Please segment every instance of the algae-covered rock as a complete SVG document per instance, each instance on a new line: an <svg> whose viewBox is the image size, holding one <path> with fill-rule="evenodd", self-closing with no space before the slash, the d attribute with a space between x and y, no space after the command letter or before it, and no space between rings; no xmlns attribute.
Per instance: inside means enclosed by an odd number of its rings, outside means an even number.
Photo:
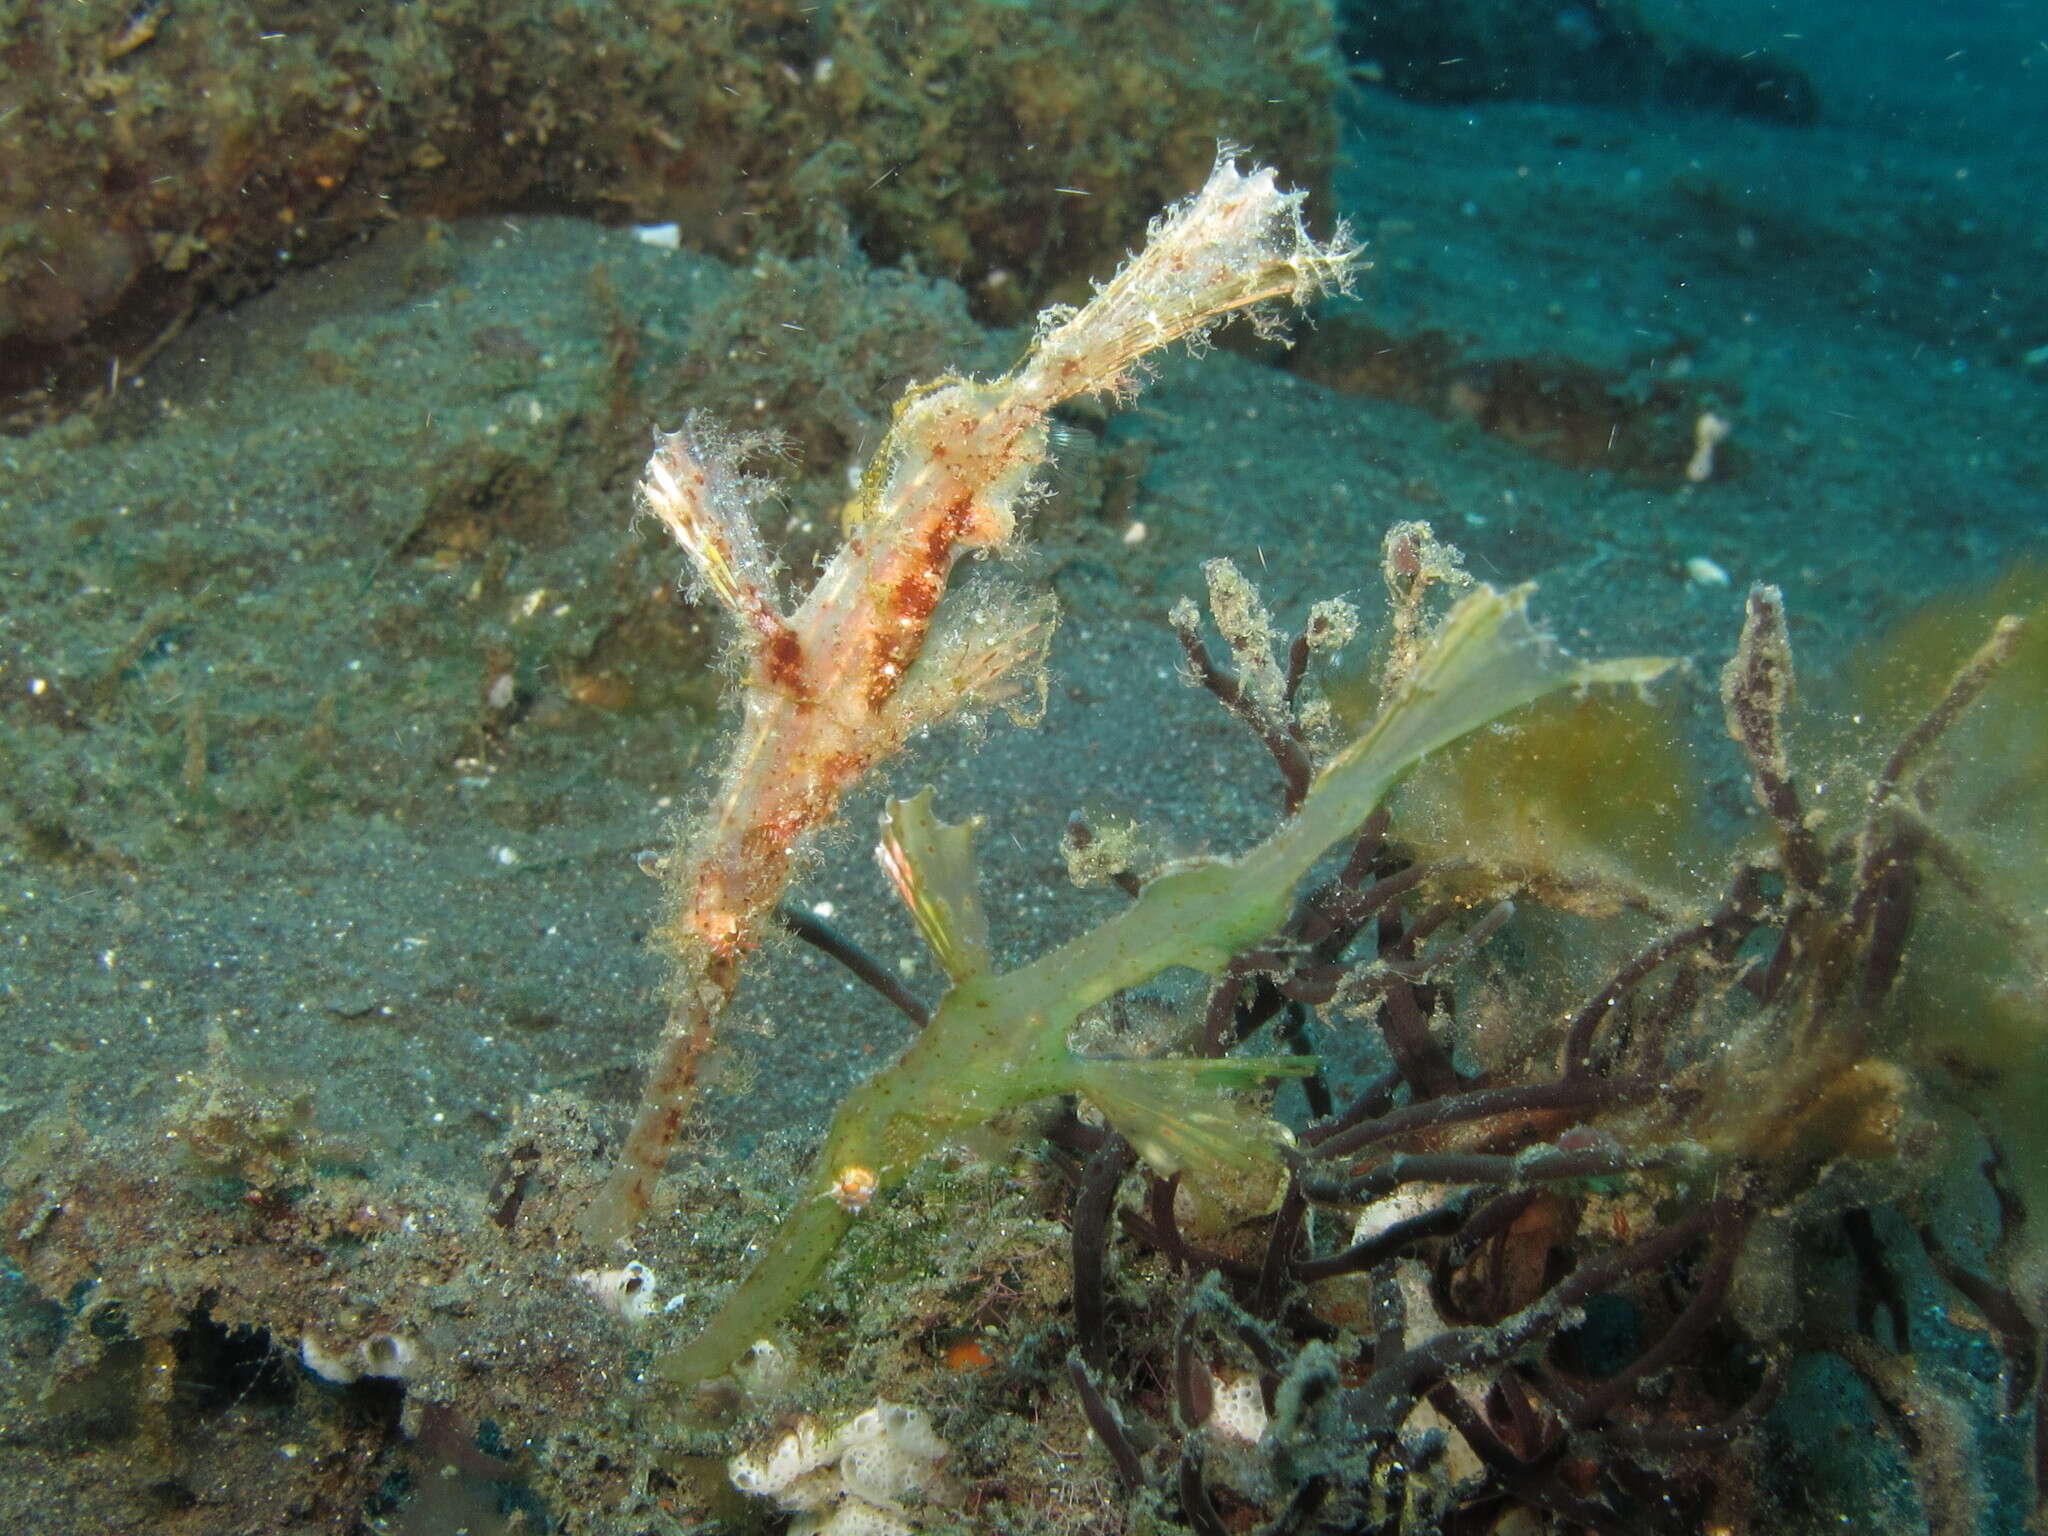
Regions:
<svg viewBox="0 0 2048 1536"><path fill-rule="evenodd" d="M1334 149L1332 26L1321 0L1265 0L1238 9L1231 46L1196 44L1184 3L1019 6L991 1L932 9L886 0L824 6L762 0L713 7L638 0L572 5L265 6L7 0L0 10L0 386L15 419L32 419L107 386L115 359L130 377L200 305L236 300L400 217L552 212L676 226L684 244L728 257L801 249L846 229L874 254L961 278L993 315L1027 314L1047 289L1105 267L1151 211L1201 179L1220 134L1243 140L1319 188Z"/></svg>

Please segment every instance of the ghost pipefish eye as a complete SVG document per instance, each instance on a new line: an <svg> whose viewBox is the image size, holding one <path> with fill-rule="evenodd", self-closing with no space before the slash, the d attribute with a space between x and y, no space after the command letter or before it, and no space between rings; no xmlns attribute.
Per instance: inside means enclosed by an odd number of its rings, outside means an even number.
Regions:
<svg viewBox="0 0 2048 1536"><path fill-rule="evenodd" d="M863 1210L872 1200L879 1188L879 1177L873 1169L860 1165L850 1165L837 1171L834 1177L831 1191L832 1197L843 1209L855 1212Z"/></svg>

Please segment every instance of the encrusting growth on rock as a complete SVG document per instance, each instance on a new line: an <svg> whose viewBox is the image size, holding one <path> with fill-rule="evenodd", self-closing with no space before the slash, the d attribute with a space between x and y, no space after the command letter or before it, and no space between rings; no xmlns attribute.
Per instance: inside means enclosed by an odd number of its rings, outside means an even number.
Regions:
<svg viewBox="0 0 2048 1536"><path fill-rule="evenodd" d="M742 717L709 809L666 863L673 907L663 930L677 970L669 1018L654 1055L641 1106L610 1181L582 1224L591 1241L616 1241L642 1216L683 1121L716 1026L812 832L834 820L843 795L918 730L964 710L1029 699L1055 622L1052 604L987 580L947 599L952 568L963 552L1007 548L1049 453L1049 413L1079 395L1129 395L1144 356L1181 339L1196 343L1226 317L1249 310L1264 330L1276 323L1263 304L1304 304L1345 281L1357 250L1342 229L1326 244L1311 239L1301 218L1302 193L1282 190L1270 168L1241 172L1226 151L1199 192L1154 220L1146 244L1084 307L1047 310L1023 363L992 383L952 377L912 390L897 407L891 429L865 473L842 546L800 604L786 611L749 510L767 488L741 468L764 440L722 432L699 416L660 440L641 486L642 502L691 556L699 589L716 597L736 621Z"/></svg>

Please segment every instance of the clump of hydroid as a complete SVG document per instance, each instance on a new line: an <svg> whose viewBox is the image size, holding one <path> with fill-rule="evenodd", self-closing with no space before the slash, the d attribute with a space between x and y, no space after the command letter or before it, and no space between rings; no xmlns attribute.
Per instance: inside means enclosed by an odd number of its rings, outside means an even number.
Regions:
<svg viewBox="0 0 2048 1536"><path fill-rule="evenodd" d="M916 732L957 712L1032 698L1054 622L1053 605L990 580L947 598L953 567L963 554L1007 549L1051 449L1050 412L1080 395L1132 393L1146 355L1181 339L1198 344L1229 315L1246 312L1268 333L1279 323L1269 306L1304 304L1345 281L1358 250L1342 229L1326 244L1312 239L1301 218L1302 193L1282 190L1270 168L1241 172L1226 150L1201 190L1154 221L1144 247L1082 307L1048 310L1021 365L994 382L951 377L913 389L900 404L845 519L845 540L801 603L787 610L749 511L767 489L741 467L757 440L723 433L699 416L660 440L641 487L642 503L689 555L698 585L734 617L742 717L709 808L666 863L672 906L663 930L677 970L672 1005L636 1121L608 1187L584 1225L592 1239L616 1239L642 1214L683 1119L716 1024L812 833L834 819L844 794Z"/></svg>

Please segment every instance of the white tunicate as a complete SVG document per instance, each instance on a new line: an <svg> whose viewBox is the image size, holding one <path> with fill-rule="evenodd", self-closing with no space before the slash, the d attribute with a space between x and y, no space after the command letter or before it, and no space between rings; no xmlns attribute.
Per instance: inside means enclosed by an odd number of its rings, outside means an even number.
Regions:
<svg viewBox="0 0 2048 1536"><path fill-rule="evenodd" d="M301 1339L301 1358L307 1368L322 1379L339 1384L346 1384L357 1380L361 1374L359 1365L352 1352L331 1352L311 1333Z"/></svg>
<svg viewBox="0 0 2048 1536"><path fill-rule="evenodd" d="M906 1518L850 1498L842 1502L826 1517L807 1516L791 1525L790 1536L915 1536L916 1527Z"/></svg>
<svg viewBox="0 0 2048 1536"><path fill-rule="evenodd" d="M822 1436L815 1421L805 1418L765 1450L733 1458L727 1466L732 1483L744 1492L772 1499L782 1508L803 1515L791 1528L792 1536L914 1536L913 1506L931 1499L941 1482L940 1468L951 1451L922 1410L879 1401L828 1436Z"/></svg>
<svg viewBox="0 0 2048 1536"><path fill-rule="evenodd" d="M728 1464L729 1478L741 1491L760 1496L777 1498L807 1473L829 1463L831 1458L820 1454L821 1446L814 1422L806 1418L777 1440L767 1452L734 1457Z"/></svg>
<svg viewBox="0 0 2048 1536"><path fill-rule="evenodd" d="M421 1352L417 1344L407 1336L380 1331L369 1336L357 1347L361 1375L383 1379L404 1380L414 1374L423 1362Z"/></svg>
<svg viewBox="0 0 2048 1536"><path fill-rule="evenodd" d="M1207 1425L1221 1435L1255 1445L1265 1434L1269 1419L1257 1377L1248 1372L1227 1380L1212 1377L1212 1405Z"/></svg>
<svg viewBox="0 0 2048 1536"><path fill-rule="evenodd" d="M592 1295L605 1310L629 1323L639 1325L658 1310L655 1273L636 1259L617 1269L604 1271L590 1270L578 1272L574 1277L575 1283Z"/></svg>

